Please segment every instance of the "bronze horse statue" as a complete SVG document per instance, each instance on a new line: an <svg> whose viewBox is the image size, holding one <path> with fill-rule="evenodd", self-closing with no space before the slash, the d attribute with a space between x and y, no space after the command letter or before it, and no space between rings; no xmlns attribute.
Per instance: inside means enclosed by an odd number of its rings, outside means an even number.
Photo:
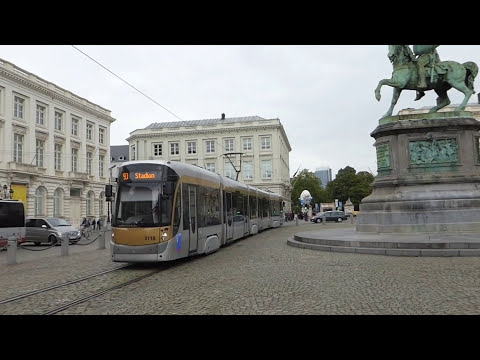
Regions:
<svg viewBox="0 0 480 360"><path fill-rule="evenodd" d="M426 88L418 88L418 71L415 56L408 45L389 45L388 57L393 65L392 79L384 79L379 82L375 90L375 97L379 102L381 98L380 90L383 85L387 85L393 87L393 95L390 108L382 118L387 117L392 115L393 109L397 102L403 89L412 90L416 90L423 93L423 91L434 90L438 96L436 106L430 109L430 113L436 112L440 109L450 104L450 100L446 92L453 87L465 95L463 102L454 111L460 111L464 110L471 96L475 93L474 88L474 80L478 73L478 66L473 62L468 62L461 64L454 61L442 61L434 66L434 70L427 68Z"/></svg>

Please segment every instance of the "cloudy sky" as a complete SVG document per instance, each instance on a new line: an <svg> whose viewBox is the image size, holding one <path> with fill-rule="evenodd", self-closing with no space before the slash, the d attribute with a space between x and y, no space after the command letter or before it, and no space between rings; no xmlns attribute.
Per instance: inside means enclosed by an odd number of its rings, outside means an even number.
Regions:
<svg viewBox="0 0 480 360"><path fill-rule="evenodd" d="M109 110L116 120L111 127L111 145L124 145L131 132L157 122L219 118L223 112L229 117L259 116L263 118L279 118L284 127L292 148L290 155L290 175L299 168L314 171L317 167L330 166L334 177L340 169L350 165L358 171L368 171L376 175L376 156L371 132L377 127L379 118L388 110L393 90L385 85L382 89L382 99L378 103L374 96L374 90L380 80L391 78L392 66L387 57L388 45L188 45L132 45L58 45L52 46L0 45L0 57L18 66ZM480 65L480 45L441 45L438 50L441 59L460 62L473 61ZM436 94L431 91L420 101L414 102L415 91L403 91L393 114L405 108L435 105ZM149 99L74 48L76 47L155 101ZM452 88L448 93L452 103L461 103L464 95ZM475 90L480 91L479 75L475 81ZM477 95L473 95L469 103L477 102Z"/></svg>

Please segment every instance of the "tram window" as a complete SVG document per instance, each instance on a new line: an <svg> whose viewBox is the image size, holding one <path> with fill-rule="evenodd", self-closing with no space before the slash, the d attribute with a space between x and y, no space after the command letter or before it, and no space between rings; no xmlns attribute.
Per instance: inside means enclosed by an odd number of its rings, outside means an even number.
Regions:
<svg viewBox="0 0 480 360"><path fill-rule="evenodd" d="M183 214L183 230L188 230L189 228L189 200L188 185L184 184L182 184L182 194Z"/></svg>
<svg viewBox="0 0 480 360"><path fill-rule="evenodd" d="M180 220L181 202L181 198L180 193L178 193L175 204L174 217L174 225L173 234L176 234L180 225Z"/></svg>
<svg viewBox="0 0 480 360"><path fill-rule="evenodd" d="M261 198L262 213L262 217L264 218L268 218L269 216L269 203L268 199L263 198L262 200Z"/></svg>
<svg viewBox="0 0 480 360"><path fill-rule="evenodd" d="M255 218L257 218L257 198L254 194L253 196L250 196L250 215L252 219Z"/></svg>
<svg viewBox="0 0 480 360"><path fill-rule="evenodd" d="M148 226L166 226L170 225L172 209L172 202L173 196L160 196L160 193L158 184L142 184L141 186L133 184L131 185L121 185L119 193L119 209L117 214L116 221L121 225Z"/></svg>

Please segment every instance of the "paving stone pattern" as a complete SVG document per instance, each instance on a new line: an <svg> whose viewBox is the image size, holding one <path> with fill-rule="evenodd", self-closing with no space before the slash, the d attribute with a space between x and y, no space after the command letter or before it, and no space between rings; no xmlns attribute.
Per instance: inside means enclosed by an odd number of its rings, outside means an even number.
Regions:
<svg viewBox="0 0 480 360"><path fill-rule="evenodd" d="M299 227L292 221L277 229L272 229L236 242L209 256L200 256L177 263L144 280L80 305L65 312L71 314L133 315L138 314L234 315L238 314L255 315L392 314L480 314L480 265L478 257L398 257L361 254L325 252L287 246L287 239L300 231L354 227L348 223L316 224L299 221ZM19 264L6 266L6 251L0 253L0 300L37 288L67 281L120 265L111 262L109 249L98 250L95 242L89 247L79 248L68 256L52 255L39 258L22 258L23 249L19 250ZM32 303L27 301L13 309L7 304L0 305L0 313L34 314ZM77 293L83 286L74 287ZM73 295L65 292L65 299ZM128 278L128 271L123 273Z"/></svg>

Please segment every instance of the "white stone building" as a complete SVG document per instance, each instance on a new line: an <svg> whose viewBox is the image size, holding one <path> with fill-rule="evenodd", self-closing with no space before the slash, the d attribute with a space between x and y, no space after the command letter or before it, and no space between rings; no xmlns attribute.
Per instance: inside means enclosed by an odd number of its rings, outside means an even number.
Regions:
<svg viewBox="0 0 480 360"><path fill-rule="evenodd" d="M65 218L77 226L83 217L106 217L104 190L109 178L108 166L110 158L110 125L115 119L110 116L110 111L99 106L0 58L0 188L6 187L13 190L13 198L21 200L26 204L26 216L53 216ZM3 189L0 193L0 198L4 196Z"/></svg>
<svg viewBox="0 0 480 360"><path fill-rule="evenodd" d="M291 188L289 170L289 154L291 147L284 129L279 119L265 119L257 116L230 118L226 118L223 113L221 118L213 119L172 122L154 123L143 129L138 129L130 133L130 137L126 139L129 144L129 160L147 160L160 159L190 163L227 176L236 180L238 172L238 181L269 191L283 195L287 200L285 210L290 211ZM242 153L230 158L224 155L229 153Z"/></svg>
<svg viewBox="0 0 480 360"><path fill-rule="evenodd" d="M480 94L477 94L477 103L468 103L464 111L472 112L472 114L475 119L480 121ZM423 113L427 113L434 106L425 106L418 109L413 108L409 108L403 109L398 112L398 115L416 114ZM451 104L439 110L439 112L450 112L454 110L459 104Z"/></svg>

